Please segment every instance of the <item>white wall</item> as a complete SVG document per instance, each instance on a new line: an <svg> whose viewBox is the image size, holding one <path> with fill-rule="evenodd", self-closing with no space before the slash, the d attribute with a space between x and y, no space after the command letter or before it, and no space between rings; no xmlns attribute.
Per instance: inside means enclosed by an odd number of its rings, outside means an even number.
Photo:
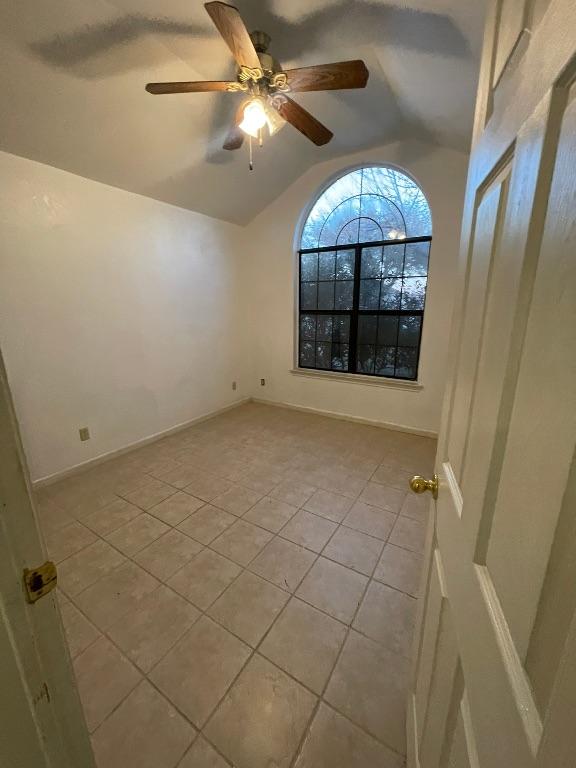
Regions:
<svg viewBox="0 0 576 768"><path fill-rule="evenodd" d="M247 228L251 274L252 294L249 338L253 356L254 396L280 402L373 420L431 432L438 431L444 384L448 339L453 301L454 282L468 157L463 153L414 142L397 142L383 147L314 166L270 205ZM304 209L332 175L363 163L389 163L403 168L419 182L429 202L433 219L433 237L419 373L420 390L410 390L343 382L339 380L314 379L289 373L294 364L295 277L296 263L293 240ZM266 378L266 387L259 387L260 378Z"/></svg>
<svg viewBox="0 0 576 768"><path fill-rule="evenodd" d="M246 396L244 300L241 242L242 228L111 187L48 166L0 152L0 340L33 480L42 478L147 437ZM78 428L88 426L92 436L89 442L79 442ZM239 389L234 393L230 384L237 379Z"/></svg>

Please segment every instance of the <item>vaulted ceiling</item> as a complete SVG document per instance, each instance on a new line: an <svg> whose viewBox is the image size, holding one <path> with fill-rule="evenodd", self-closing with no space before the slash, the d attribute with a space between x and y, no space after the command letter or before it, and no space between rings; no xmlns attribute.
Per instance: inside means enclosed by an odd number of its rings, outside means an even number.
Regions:
<svg viewBox="0 0 576 768"><path fill-rule="evenodd" d="M249 29L262 29L272 36L270 51L286 68L363 57L371 74L366 90L299 94L295 98L334 132L334 140L324 147L315 147L289 125L255 151L255 172L248 172L247 148L231 153L220 149L240 95L225 93L150 96L143 88L148 81L234 79L234 64L227 48L198 0L30 0L19 2L1 1L0 6L0 148L89 178L230 221L247 222L313 164L407 136L466 151L469 146L485 3L473 0L235 0Z"/></svg>

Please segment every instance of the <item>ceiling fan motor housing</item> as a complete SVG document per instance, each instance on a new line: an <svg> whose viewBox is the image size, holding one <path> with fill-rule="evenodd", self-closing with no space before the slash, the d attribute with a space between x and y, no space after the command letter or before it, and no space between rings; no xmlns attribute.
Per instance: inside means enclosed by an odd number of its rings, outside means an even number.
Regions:
<svg viewBox="0 0 576 768"><path fill-rule="evenodd" d="M270 43L271 38L268 34L260 30L256 30L250 33L250 37L253 43L257 53L266 53Z"/></svg>

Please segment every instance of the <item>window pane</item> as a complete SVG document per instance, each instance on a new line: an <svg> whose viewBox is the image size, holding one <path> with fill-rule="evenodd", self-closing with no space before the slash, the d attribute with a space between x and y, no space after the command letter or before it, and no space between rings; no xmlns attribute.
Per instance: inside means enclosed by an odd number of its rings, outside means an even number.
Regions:
<svg viewBox="0 0 576 768"><path fill-rule="evenodd" d="M313 281L317 280L317 272L318 258L316 253L309 253L307 254L301 254L301 272L300 279L303 281Z"/></svg>
<svg viewBox="0 0 576 768"><path fill-rule="evenodd" d="M360 287L359 308L362 310L370 310L379 309L380 284L382 281L374 279L367 279L365 280L361 280Z"/></svg>
<svg viewBox="0 0 576 768"><path fill-rule="evenodd" d="M399 318L392 316L380 316L378 319L378 344L384 346L396 346L397 343Z"/></svg>
<svg viewBox="0 0 576 768"><path fill-rule="evenodd" d="M355 268L355 252L346 250L347 251L338 251L336 259L336 280L353 280Z"/></svg>
<svg viewBox="0 0 576 768"><path fill-rule="evenodd" d="M402 296L402 309L423 309L426 289L426 278L408 278L404 280Z"/></svg>
<svg viewBox="0 0 576 768"><path fill-rule="evenodd" d="M382 259L383 247L373 247L371 248L363 248L361 254L361 277L366 278L380 278L382 270Z"/></svg>
<svg viewBox="0 0 576 768"><path fill-rule="evenodd" d="M375 345L377 334L378 316L374 315L360 315L358 321L358 345Z"/></svg>
<svg viewBox="0 0 576 768"><path fill-rule="evenodd" d="M332 341L333 320L332 316L317 316L317 330L316 341Z"/></svg>
<svg viewBox="0 0 576 768"><path fill-rule="evenodd" d="M319 280L334 280L335 274L335 256L334 252L323 252L319 254Z"/></svg>
<svg viewBox="0 0 576 768"><path fill-rule="evenodd" d="M307 310L308 309L317 309L317 283L301 283L301 309Z"/></svg>
<svg viewBox="0 0 576 768"><path fill-rule="evenodd" d="M315 355L314 344L310 342L301 342L300 347L299 364L304 367L315 367Z"/></svg>
<svg viewBox="0 0 576 768"><path fill-rule="evenodd" d="M367 373L369 374L374 373L375 353L375 347L366 345L358 345L357 354L357 373Z"/></svg>
<svg viewBox="0 0 576 768"><path fill-rule="evenodd" d="M331 343L327 342L323 342L321 343L317 343L316 348L316 367L323 369L331 369Z"/></svg>
<svg viewBox="0 0 576 768"><path fill-rule="evenodd" d="M348 343L350 335L350 318L347 316L337 316L333 316L333 341L339 343Z"/></svg>
<svg viewBox="0 0 576 768"><path fill-rule="evenodd" d="M402 280L398 279L383 279L380 301L380 308L389 310L400 309L402 286Z"/></svg>
<svg viewBox="0 0 576 768"><path fill-rule="evenodd" d="M400 321L400 326L398 340L399 346L416 347L418 346L420 338L421 320L421 316L403 316Z"/></svg>
<svg viewBox="0 0 576 768"><path fill-rule="evenodd" d="M394 376L395 370L396 350L396 346L378 346L376 352L375 371L378 375L385 376Z"/></svg>
<svg viewBox="0 0 576 768"><path fill-rule="evenodd" d="M417 348L399 347L397 351L396 364L396 369L395 373L396 377L412 379L416 379L417 359Z"/></svg>
<svg viewBox="0 0 576 768"><path fill-rule="evenodd" d="M318 309L334 309L334 297L335 283L333 282L322 282L318 283Z"/></svg>
<svg viewBox="0 0 576 768"><path fill-rule="evenodd" d="M383 247L383 258L382 277L388 277L401 276L403 271L404 255L404 245L388 245Z"/></svg>
<svg viewBox="0 0 576 768"><path fill-rule="evenodd" d="M420 243L406 244L406 252L404 272L405 275L411 275L426 276L428 272L428 260L429 256L430 242L424 242Z"/></svg>
<svg viewBox="0 0 576 768"><path fill-rule="evenodd" d="M342 310L351 310L353 303L353 281L340 281L335 283L335 308Z"/></svg>
<svg viewBox="0 0 576 768"><path fill-rule="evenodd" d="M300 340L314 340L316 331L316 317L309 315L300 315Z"/></svg>
<svg viewBox="0 0 576 768"><path fill-rule="evenodd" d="M348 353L349 347L345 344L332 344L332 369L346 371L348 370Z"/></svg>

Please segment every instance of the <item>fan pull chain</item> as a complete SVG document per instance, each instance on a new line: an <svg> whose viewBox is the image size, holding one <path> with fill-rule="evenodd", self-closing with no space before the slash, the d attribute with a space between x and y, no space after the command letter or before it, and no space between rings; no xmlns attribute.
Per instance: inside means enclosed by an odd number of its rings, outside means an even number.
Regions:
<svg viewBox="0 0 576 768"><path fill-rule="evenodd" d="M252 144L252 137L253 136L249 135L249 171L253 171L254 167L253 165Z"/></svg>

